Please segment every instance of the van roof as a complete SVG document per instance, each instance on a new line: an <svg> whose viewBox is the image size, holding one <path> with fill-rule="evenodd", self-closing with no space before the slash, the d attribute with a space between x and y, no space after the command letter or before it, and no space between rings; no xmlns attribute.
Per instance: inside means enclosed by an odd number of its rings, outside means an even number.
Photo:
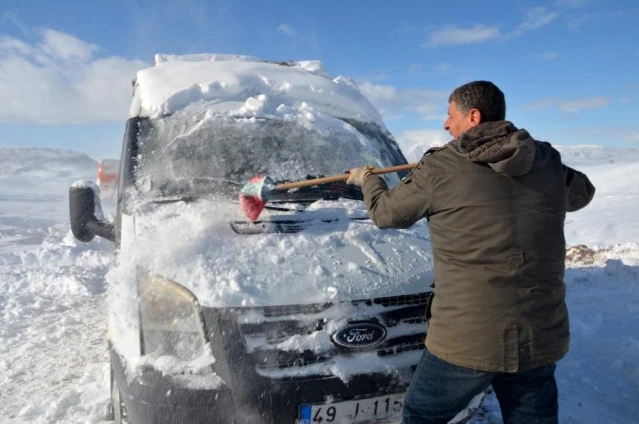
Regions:
<svg viewBox="0 0 639 424"><path fill-rule="evenodd" d="M154 55L154 66L174 62L232 62L232 61L276 64L281 66L296 67L309 71L311 73L329 78L331 78L330 74L326 71L321 61L317 60L295 61L278 61L262 59L254 56L242 55L214 54L208 54L203 54L178 55L160 54Z"/></svg>
<svg viewBox="0 0 639 424"><path fill-rule="evenodd" d="M216 112L242 116L258 116L283 115L292 108L297 110L310 109L338 118L357 119L364 122L373 122L385 128L380 114L360 91L356 83L348 78L340 76L332 78L324 68L321 62L316 60L279 62L265 60L250 56L207 54L200 54L180 56L157 54L154 61L154 66L138 72L135 83L134 98L129 115L154 118L172 114L194 103L208 103Z"/></svg>

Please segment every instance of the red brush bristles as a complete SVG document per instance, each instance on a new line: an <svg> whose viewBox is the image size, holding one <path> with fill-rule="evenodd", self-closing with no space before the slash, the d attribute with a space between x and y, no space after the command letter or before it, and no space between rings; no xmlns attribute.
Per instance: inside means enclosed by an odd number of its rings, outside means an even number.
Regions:
<svg viewBox="0 0 639 424"><path fill-rule="evenodd" d="M265 203L258 195L252 195L244 193L240 193L240 205L243 211L248 218L253 221L257 220L263 209L264 209Z"/></svg>
<svg viewBox="0 0 639 424"><path fill-rule="evenodd" d="M268 177L255 176L251 178L247 184L241 189L240 196L240 206L248 218L253 221L257 219L264 208L269 196L272 184L272 180Z"/></svg>

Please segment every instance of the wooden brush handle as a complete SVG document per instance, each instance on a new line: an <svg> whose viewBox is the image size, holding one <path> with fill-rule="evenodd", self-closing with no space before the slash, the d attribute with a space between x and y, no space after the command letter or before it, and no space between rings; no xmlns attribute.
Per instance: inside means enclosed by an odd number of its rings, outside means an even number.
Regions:
<svg viewBox="0 0 639 424"><path fill-rule="evenodd" d="M345 181L349 178L350 174L342 174L314 179L280 184L277 185L272 189L277 190L286 190L296 188L307 187L322 184ZM374 168L370 170L370 174L383 174L408 170L412 170L418 164L416 163L376 169Z"/></svg>

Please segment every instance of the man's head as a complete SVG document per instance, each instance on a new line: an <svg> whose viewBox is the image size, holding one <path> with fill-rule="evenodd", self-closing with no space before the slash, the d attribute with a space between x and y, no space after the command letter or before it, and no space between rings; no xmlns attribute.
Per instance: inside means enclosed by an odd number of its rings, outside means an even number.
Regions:
<svg viewBox="0 0 639 424"><path fill-rule="evenodd" d="M506 108L504 93L490 81L475 81L463 85L455 89L449 97L448 117L444 123L444 127L455 139L471 128L483 122L487 122L505 120Z"/></svg>

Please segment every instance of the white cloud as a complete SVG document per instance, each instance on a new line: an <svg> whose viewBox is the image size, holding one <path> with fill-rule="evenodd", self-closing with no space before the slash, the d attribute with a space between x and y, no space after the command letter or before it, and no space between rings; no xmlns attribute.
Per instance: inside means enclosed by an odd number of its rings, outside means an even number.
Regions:
<svg viewBox="0 0 639 424"><path fill-rule="evenodd" d="M561 112L577 112L587 110L595 110L600 109L608 105L611 101L610 97L600 96L594 97L586 97L569 100L565 100L556 97L543 99L538 101L527 104L522 106L522 109L527 110L536 110L545 109L553 107L557 107Z"/></svg>
<svg viewBox="0 0 639 424"><path fill-rule="evenodd" d="M13 51L20 54L31 54L33 50L31 46L21 41L11 37L3 36L0 40L0 52L5 51Z"/></svg>
<svg viewBox="0 0 639 424"><path fill-rule="evenodd" d="M525 19L509 33L502 33L498 27L481 24L475 24L474 26L465 28L457 25L447 25L441 28L435 30L430 33L427 40L421 47L451 46L483 43L488 41L502 38L506 39L521 36L529 31L537 29L547 25L556 19L559 15L557 11L548 10L544 7L535 7L527 11Z"/></svg>
<svg viewBox="0 0 639 424"><path fill-rule="evenodd" d="M445 119L445 101L449 94L448 92L416 88L411 89L399 90L393 86L389 85L380 85L369 82L364 82L358 86L364 94L383 115L388 119L399 115L406 112L416 114L427 120L432 120Z"/></svg>
<svg viewBox="0 0 639 424"><path fill-rule="evenodd" d="M520 36L529 31L548 25L558 17L558 13L555 11L548 11L543 7L535 7L527 12L526 19L514 29L511 35L514 36Z"/></svg>
<svg viewBox="0 0 639 424"><path fill-rule="evenodd" d="M0 122L14 123L21 122L33 122L59 124L116 121L126 119L131 98L131 82L138 70L148 66L140 60L130 60L118 57L93 58L98 47L65 33L53 30L41 31L41 41L32 44L6 36L0 38L0 90L2 97L0 104Z"/></svg>
<svg viewBox="0 0 639 424"><path fill-rule="evenodd" d="M621 133L621 136L624 140L632 142L639 142L639 131L626 131Z"/></svg>
<svg viewBox="0 0 639 424"><path fill-rule="evenodd" d="M98 48L96 45L87 43L67 34L57 31L48 29L43 31L43 42L38 46L42 51L52 58L65 60L74 59L85 61L90 60L93 54Z"/></svg>
<svg viewBox="0 0 639 424"><path fill-rule="evenodd" d="M546 109L552 107L556 105L560 102L559 98L554 97L552 98L548 98L537 101L523 105L521 109L528 110L537 110Z"/></svg>
<svg viewBox="0 0 639 424"><path fill-rule="evenodd" d="M277 27L276 31L286 35L289 37L294 38L298 38L298 34L297 33L293 28L286 24L282 24Z"/></svg>
<svg viewBox="0 0 639 424"><path fill-rule="evenodd" d="M547 51L549 52L543 52L536 55L537 59L545 61L548 61L557 59L559 53L551 51Z"/></svg>
<svg viewBox="0 0 639 424"><path fill-rule="evenodd" d="M581 98L569 101L561 102L559 105L559 109L564 112L576 112L586 110L595 110L600 109L604 107L610 103L611 99L603 96L595 97Z"/></svg>
<svg viewBox="0 0 639 424"><path fill-rule="evenodd" d="M494 39L499 38L501 34L498 28L479 24L469 28L462 28L456 25L449 25L431 32L427 41L422 45L426 47L445 46L450 45L479 44Z"/></svg>
<svg viewBox="0 0 639 424"><path fill-rule="evenodd" d="M446 131L439 129L415 129L404 131L395 136L404 154L409 162L415 162L419 161L421 157L430 147L441 146L451 140L450 136Z"/></svg>

